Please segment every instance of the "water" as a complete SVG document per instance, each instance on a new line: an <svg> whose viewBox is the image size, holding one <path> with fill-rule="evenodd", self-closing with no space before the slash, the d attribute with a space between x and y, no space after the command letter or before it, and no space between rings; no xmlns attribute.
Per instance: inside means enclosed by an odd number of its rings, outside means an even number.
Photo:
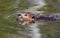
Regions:
<svg viewBox="0 0 60 38"><path fill-rule="evenodd" d="M28 28L32 31L30 31L32 35L32 38L41 38L41 35L39 31L41 30L38 28L38 24L37 23L33 23L35 24L31 24L29 27L31 28Z"/></svg>
<svg viewBox="0 0 60 38"><path fill-rule="evenodd" d="M38 6L41 6L39 7L46 5L45 0L27 0L31 3L30 4Z"/></svg>
<svg viewBox="0 0 60 38"><path fill-rule="evenodd" d="M20 2L20 0L16 0L13 6L14 10L16 7L17 9Z"/></svg>

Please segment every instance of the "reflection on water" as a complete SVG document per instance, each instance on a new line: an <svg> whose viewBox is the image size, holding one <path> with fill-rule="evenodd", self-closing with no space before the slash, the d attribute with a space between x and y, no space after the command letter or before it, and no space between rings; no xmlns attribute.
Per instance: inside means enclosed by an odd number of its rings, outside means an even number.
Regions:
<svg viewBox="0 0 60 38"><path fill-rule="evenodd" d="M27 0L31 3L30 4L38 6L39 4L39 6L43 6L46 5L45 0Z"/></svg>
<svg viewBox="0 0 60 38"><path fill-rule="evenodd" d="M32 35L32 38L41 38L41 35L39 31L41 30L37 27L40 26L36 23L32 24L29 26L29 29L32 31L30 31Z"/></svg>

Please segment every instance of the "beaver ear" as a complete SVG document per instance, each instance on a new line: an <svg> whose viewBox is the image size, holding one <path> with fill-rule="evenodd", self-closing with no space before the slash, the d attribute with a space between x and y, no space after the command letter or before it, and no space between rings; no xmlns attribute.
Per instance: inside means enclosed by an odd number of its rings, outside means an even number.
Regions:
<svg viewBox="0 0 60 38"><path fill-rule="evenodd" d="M33 20L35 17L36 16L32 16Z"/></svg>

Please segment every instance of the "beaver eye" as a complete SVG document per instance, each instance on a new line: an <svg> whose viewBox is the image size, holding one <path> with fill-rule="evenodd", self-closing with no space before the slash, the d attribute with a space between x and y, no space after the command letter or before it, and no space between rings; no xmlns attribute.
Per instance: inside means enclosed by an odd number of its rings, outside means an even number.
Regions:
<svg viewBox="0 0 60 38"><path fill-rule="evenodd" d="M16 15L19 16L21 16L21 14Z"/></svg>

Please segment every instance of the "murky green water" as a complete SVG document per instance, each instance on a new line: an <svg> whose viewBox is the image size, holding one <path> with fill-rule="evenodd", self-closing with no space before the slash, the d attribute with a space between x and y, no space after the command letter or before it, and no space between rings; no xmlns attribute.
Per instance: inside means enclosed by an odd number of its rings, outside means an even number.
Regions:
<svg viewBox="0 0 60 38"><path fill-rule="evenodd" d="M24 36L25 38L29 38L26 36L23 35L23 36L21 34L21 36L17 33L17 29L18 27L20 31L20 28L22 32L24 29L24 27L21 27L21 28L17 26L17 24L15 20L15 17L13 16L10 17L12 18L7 19L7 16L13 14L14 12L15 14L17 10L21 10L26 8L30 6L28 2L25 1L27 0L21 0L17 8L13 8L14 6L13 5L15 4L15 0L0 0L0 38L24 38L22 37ZM49 38L60 38L60 24L58 23L50 23L47 25L42 26L38 27L41 28L41 34L42 32L43 36L42 36L44 38L43 35L44 37L46 34L48 37ZM40 9L37 10L41 11L39 10L44 10L46 14L47 13L53 13L54 12L55 13L60 12L60 4L59 0L45 0L48 1L46 6L45 6ZM45 34L45 35L44 35L44 34Z"/></svg>

